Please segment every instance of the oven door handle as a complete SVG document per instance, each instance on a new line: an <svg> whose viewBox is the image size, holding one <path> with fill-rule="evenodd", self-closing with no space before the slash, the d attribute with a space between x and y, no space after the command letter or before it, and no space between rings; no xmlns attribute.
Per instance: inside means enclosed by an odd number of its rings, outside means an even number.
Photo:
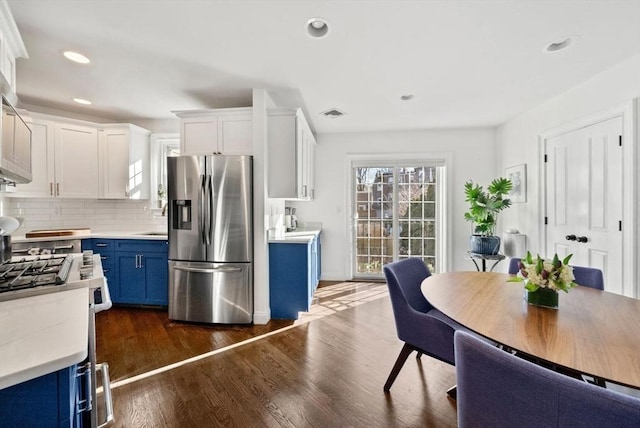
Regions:
<svg viewBox="0 0 640 428"><path fill-rule="evenodd" d="M110 381L109 368L108 363L104 362L96 365L96 371L100 371L102 374L102 386L106 412L105 419L103 423L98 425L98 428L103 428L109 425L114 420L114 416L112 395Z"/></svg>

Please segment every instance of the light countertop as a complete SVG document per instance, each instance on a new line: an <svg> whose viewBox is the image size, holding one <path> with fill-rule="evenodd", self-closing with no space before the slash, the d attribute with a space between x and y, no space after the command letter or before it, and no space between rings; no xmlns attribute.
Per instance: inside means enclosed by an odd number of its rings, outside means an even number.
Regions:
<svg viewBox="0 0 640 428"><path fill-rule="evenodd" d="M0 302L0 390L8 387L64 368L80 362L86 358L88 345L89 289L85 287L62 292L41 295L3 302Z"/></svg>
<svg viewBox="0 0 640 428"><path fill-rule="evenodd" d="M290 232L285 232L284 237L277 237L269 238L268 243L295 243L306 244L317 236L321 233L321 229L300 229Z"/></svg>
<svg viewBox="0 0 640 428"><path fill-rule="evenodd" d="M92 232L88 235L76 236L56 236L37 238L27 238L23 235L12 235L12 242L36 242L61 240L80 239L98 238L107 239L128 239L151 240L167 240L168 238L167 234L162 232L148 231L144 232L134 231L108 231L104 232Z"/></svg>

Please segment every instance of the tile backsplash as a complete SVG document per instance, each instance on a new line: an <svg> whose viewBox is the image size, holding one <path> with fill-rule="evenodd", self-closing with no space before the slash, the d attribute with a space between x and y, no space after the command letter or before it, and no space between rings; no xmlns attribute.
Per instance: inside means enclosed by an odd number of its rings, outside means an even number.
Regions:
<svg viewBox="0 0 640 428"><path fill-rule="evenodd" d="M151 209L149 200L106 200L84 199L28 199L4 198L2 211L5 216L22 217L26 220L14 235L22 235L30 230L73 228L89 228L93 231L101 232L118 231L163 231L167 229L167 217L161 215L161 209Z"/></svg>

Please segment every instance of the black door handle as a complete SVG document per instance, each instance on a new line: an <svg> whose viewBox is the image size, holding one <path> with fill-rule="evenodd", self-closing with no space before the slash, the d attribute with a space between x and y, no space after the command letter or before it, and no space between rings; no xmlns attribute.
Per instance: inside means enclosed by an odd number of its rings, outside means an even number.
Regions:
<svg viewBox="0 0 640 428"><path fill-rule="evenodd" d="M572 234L570 235L566 235L566 240L572 241L576 241L578 238L577 239L576 235Z"/></svg>
<svg viewBox="0 0 640 428"><path fill-rule="evenodd" d="M581 243L585 243L588 242L588 238L585 236L579 236L581 237L577 237L577 241Z"/></svg>

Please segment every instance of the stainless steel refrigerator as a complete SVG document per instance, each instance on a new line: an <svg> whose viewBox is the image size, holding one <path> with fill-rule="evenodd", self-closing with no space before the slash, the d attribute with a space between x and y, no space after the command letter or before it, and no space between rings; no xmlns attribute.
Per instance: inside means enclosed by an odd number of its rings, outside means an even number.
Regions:
<svg viewBox="0 0 640 428"><path fill-rule="evenodd" d="M252 323L253 309L252 156L173 156L167 159L169 216L168 221L169 257L169 319L208 323Z"/></svg>

